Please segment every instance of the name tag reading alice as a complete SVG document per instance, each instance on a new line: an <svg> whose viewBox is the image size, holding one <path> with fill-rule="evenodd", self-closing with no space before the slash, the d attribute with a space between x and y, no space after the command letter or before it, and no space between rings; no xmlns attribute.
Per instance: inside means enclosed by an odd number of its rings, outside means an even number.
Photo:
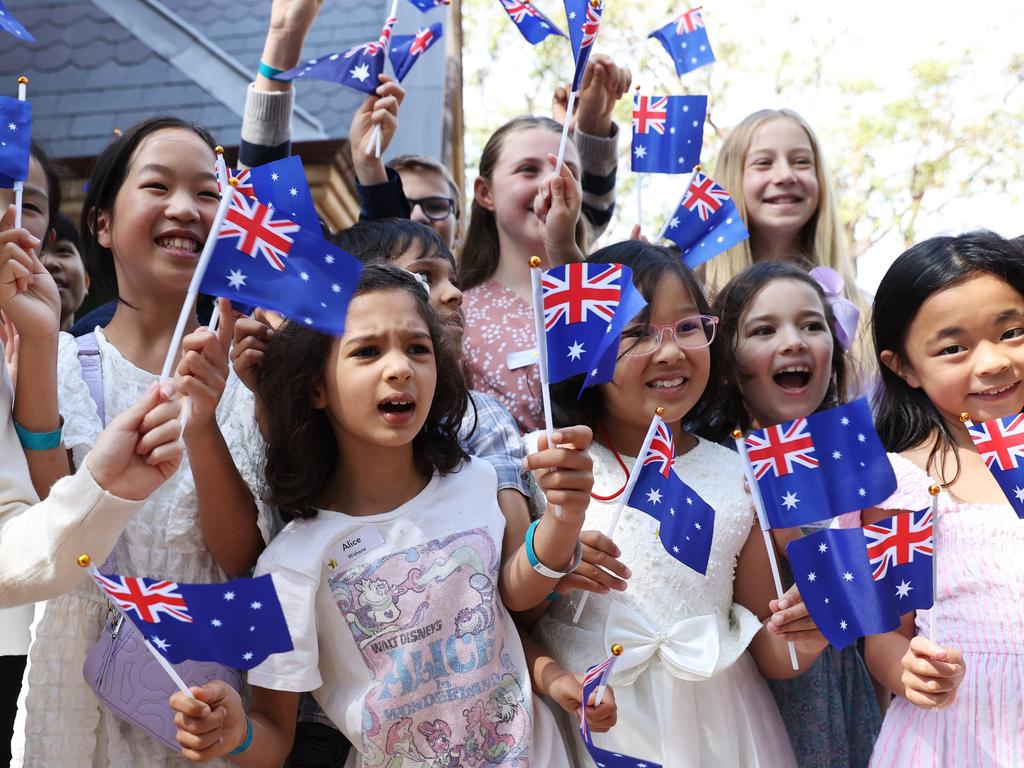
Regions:
<svg viewBox="0 0 1024 768"><path fill-rule="evenodd" d="M383 534L374 526L366 525L350 533L345 537L337 540L330 550L330 555L327 565L333 570L339 566L347 566L362 558L384 543Z"/></svg>

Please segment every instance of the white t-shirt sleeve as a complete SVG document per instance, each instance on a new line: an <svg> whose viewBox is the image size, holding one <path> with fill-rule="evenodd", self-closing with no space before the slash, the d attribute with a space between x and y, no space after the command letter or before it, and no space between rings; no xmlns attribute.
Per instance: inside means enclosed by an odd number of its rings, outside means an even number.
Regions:
<svg viewBox="0 0 1024 768"><path fill-rule="evenodd" d="M255 571L257 576L270 571L291 636L294 649L289 652L274 654L248 672L248 682L252 685L279 691L306 692L320 688L322 681L319 671L319 658L315 606L318 583L308 575L285 568L272 562L265 565L262 558Z"/></svg>

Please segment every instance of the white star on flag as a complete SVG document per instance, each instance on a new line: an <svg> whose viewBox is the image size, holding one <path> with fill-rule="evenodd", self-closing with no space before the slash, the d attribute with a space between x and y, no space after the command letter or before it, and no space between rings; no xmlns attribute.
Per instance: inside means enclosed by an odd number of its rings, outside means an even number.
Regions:
<svg viewBox="0 0 1024 768"><path fill-rule="evenodd" d="M18 130L17 129L17 124L11 121L8 125L9 130L14 131Z"/></svg>
<svg viewBox="0 0 1024 768"><path fill-rule="evenodd" d="M702 530L702 527L700 523L699 522L695 522L694 525L695 529L700 530Z"/></svg>
<svg viewBox="0 0 1024 768"><path fill-rule="evenodd" d="M862 497L866 496L866 489L862 487L858 487L858 495Z"/></svg>
<svg viewBox="0 0 1024 768"><path fill-rule="evenodd" d="M211 620L211 625L214 627L218 627L218 628L222 626L222 622L218 619L217 620L216 618Z"/></svg>
<svg viewBox="0 0 1024 768"><path fill-rule="evenodd" d="M646 148L642 145L638 145L634 151L635 157L643 159L646 155Z"/></svg>
<svg viewBox="0 0 1024 768"><path fill-rule="evenodd" d="M298 192L296 187L291 187L289 191L290 196L297 196Z"/></svg>
<svg viewBox="0 0 1024 768"><path fill-rule="evenodd" d="M272 172L271 177L272 181L275 181L279 180L279 174L276 172Z"/></svg>
<svg viewBox="0 0 1024 768"><path fill-rule="evenodd" d="M833 459L838 460L839 460L843 457L841 452L837 450L832 453L832 455Z"/></svg>
<svg viewBox="0 0 1024 768"><path fill-rule="evenodd" d="M661 499L661 493L657 489L653 488L648 492L648 501L654 504L660 503Z"/></svg>
<svg viewBox="0 0 1024 768"><path fill-rule="evenodd" d="M154 645L161 651L165 651L171 647L169 643L162 639L154 635L151 639Z"/></svg>
<svg viewBox="0 0 1024 768"><path fill-rule="evenodd" d="M693 502L692 497L687 497L686 499L686 503L691 506L693 505Z"/></svg>
<svg viewBox="0 0 1024 768"><path fill-rule="evenodd" d="M864 434L860 432L857 436L857 438L858 442L862 443L866 442L866 438Z"/></svg>
<svg viewBox="0 0 1024 768"><path fill-rule="evenodd" d="M910 592L913 588L909 582L904 580L900 584L896 589L896 594L898 598L908 597Z"/></svg>
<svg viewBox="0 0 1024 768"><path fill-rule="evenodd" d="M841 620L840 623L840 628L845 631L847 628L847 623L845 620Z"/></svg>
<svg viewBox="0 0 1024 768"><path fill-rule="evenodd" d="M787 492L782 498L782 504L788 509L792 509L796 508L799 502L797 495L793 492Z"/></svg>
<svg viewBox="0 0 1024 768"><path fill-rule="evenodd" d="M362 64L357 67L354 67L350 72L350 76L362 82L369 78L368 66L366 64Z"/></svg>
<svg viewBox="0 0 1024 768"><path fill-rule="evenodd" d="M229 592L224 593L224 599L228 601L232 601L235 597L235 593L233 591L229 591Z"/></svg>
<svg viewBox="0 0 1024 768"><path fill-rule="evenodd" d="M840 423L844 426L850 425L849 424L849 418L845 416L844 416L840 419Z"/></svg>
<svg viewBox="0 0 1024 768"><path fill-rule="evenodd" d="M675 134L677 129L674 126L670 128L670 134L674 135Z"/></svg>
<svg viewBox="0 0 1024 768"><path fill-rule="evenodd" d="M247 278L242 272L241 270L236 270L232 269L228 277L229 286L236 289L244 285Z"/></svg>
<svg viewBox="0 0 1024 768"><path fill-rule="evenodd" d="M304 271L300 273L300 278L304 281L309 281L309 276L307 272Z"/></svg>
<svg viewBox="0 0 1024 768"><path fill-rule="evenodd" d="M324 257L324 259L327 264L333 264L335 260L333 256L329 254Z"/></svg>
<svg viewBox="0 0 1024 768"><path fill-rule="evenodd" d="M252 610L258 610L262 608L262 603L258 601L254 601L250 606Z"/></svg>
<svg viewBox="0 0 1024 768"><path fill-rule="evenodd" d="M828 550L828 546L826 543L822 542L819 546L819 553L826 553Z"/></svg>
<svg viewBox="0 0 1024 768"><path fill-rule="evenodd" d="M252 659L253 658L253 654L252 652L248 652L244 654L243 655L243 660L248 661Z"/></svg>
<svg viewBox="0 0 1024 768"><path fill-rule="evenodd" d="M1016 487L1014 489L1014 494L1017 500L1017 501L1024 502L1024 488Z"/></svg>
<svg viewBox="0 0 1024 768"><path fill-rule="evenodd" d="M843 575L843 579L848 582L852 581L854 578L852 573L848 571L846 571Z"/></svg>
<svg viewBox="0 0 1024 768"><path fill-rule="evenodd" d="M341 292L341 288L339 284L335 283L331 285L331 288L332 292L336 293L340 293Z"/></svg>
<svg viewBox="0 0 1024 768"><path fill-rule="evenodd" d="M809 572L807 576L807 581L810 582L814 582L816 579L816 573L814 572Z"/></svg>
<svg viewBox="0 0 1024 768"><path fill-rule="evenodd" d="M576 340L568 349L568 357L573 360L579 360L584 350L584 346Z"/></svg>
<svg viewBox="0 0 1024 768"><path fill-rule="evenodd" d="M679 225L679 220L677 217L673 216L668 225L669 229L672 229Z"/></svg>

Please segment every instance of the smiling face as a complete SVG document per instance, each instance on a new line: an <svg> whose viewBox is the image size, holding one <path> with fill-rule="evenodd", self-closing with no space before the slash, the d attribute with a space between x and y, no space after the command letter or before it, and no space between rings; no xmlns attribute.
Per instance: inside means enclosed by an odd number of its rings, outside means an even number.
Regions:
<svg viewBox="0 0 1024 768"><path fill-rule="evenodd" d="M423 277L427 281L429 288L429 303L443 322L451 337L454 350L461 350L464 322L462 307L463 294L457 286L456 270L453 261L440 254L423 252L423 248L418 244L414 245L391 263L396 266Z"/></svg>
<svg viewBox="0 0 1024 768"><path fill-rule="evenodd" d="M76 245L71 240L58 240L45 249L41 257L42 262L53 278L57 286L61 301L61 330L67 330L71 326L74 315L83 302L88 286L88 278L82 258Z"/></svg>
<svg viewBox="0 0 1024 768"><path fill-rule="evenodd" d="M905 359L897 357L891 350L881 351L881 359L913 388L921 388L956 433L961 430L958 417L965 411L976 423L1021 412L1024 406L1024 299L1012 286L991 274L980 274L959 284L933 294L922 304L905 337Z"/></svg>
<svg viewBox="0 0 1024 768"><path fill-rule="evenodd" d="M494 212L500 243L516 243L520 249L535 254L544 254L543 224L533 211L534 201L545 178L555 170L554 164L547 157L557 153L560 138L558 133L546 127L532 127L507 134L489 181L479 177L475 187L477 201L483 208ZM575 147L570 141L567 146L564 161L572 170L574 176L580 179L579 160Z"/></svg>
<svg viewBox="0 0 1024 768"><path fill-rule="evenodd" d="M22 226L43 243L50 225L49 216L49 188L44 170L38 161L34 156L30 156L28 176L23 185L22 216ZM0 213L5 212L9 206L15 202L15 190L0 188Z"/></svg>
<svg viewBox="0 0 1024 768"><path fill-rule="evenodd" d="M664 333L661 344L650 355L640 356L628 352L646 326L642 323L631 323L624 329L613 381L600 387L604 425L612 440L620 449L625 450L631 441L629 437L616 439L617 435L640 435L641 441L658 406L665 407L664 421L673 425L692 409L706 388L710 372L710 346L688 350L677 344L670 333ZM683 318L695 316L701 311L679 276L667 271L659 279L650 306L649 323L661 325L673 324Z"/></svg>
<svg viewBox="0 0 1024 768"><path fill-rule="evenodd" d="M314 394L313 405L326 411L343 457L373 446L411 448L413 439L423 426L429 414L437 380L436 362L428 323L418 312L414 299L405 291L395 289L357 295L349 305L344 335L333 343L324 370L323 383Z"/></svg>
<svg viewBox="0 0 1024 768"><path fill-rule="evenodd" d="M813 148L807 134L797 121L787 117L781 117L766 121L754 134L744 162L743 177L743 193L750 231L757 237L790 241L795 239L817 210L819 201L819 188Z"/></svg>
<svg viewBox="0 0 1024 768"><path fill-rule="evenodd" d="M95 227L97 242L113 252L120 296L129 301L134 296L150 294L155 290L185 292L218 206L219 196L214 167L214 153L199 136L187 129L171 128L157 131L141 140L132 158L124 181L117 194L112 210L97 212Z"/></svg>
<svg viewBox="0 0 1024 768"><path fill-rule="evenodd" d="M755 424L762 427L805 417L819 409L826 395L832 373L833 339L819 294L807 283L794 279L777 279L771 281L752 297L737 325L734 360L736 382L748 413Z"/></svg>

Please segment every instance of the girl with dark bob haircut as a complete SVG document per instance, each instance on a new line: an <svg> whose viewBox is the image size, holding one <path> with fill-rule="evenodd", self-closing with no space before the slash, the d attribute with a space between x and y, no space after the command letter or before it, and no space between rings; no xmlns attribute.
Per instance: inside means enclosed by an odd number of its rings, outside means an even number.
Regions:
<svg viewBox="0 0 1024 768"><path fill-rule="evenodd" d="M288 322L276 333L257 372L257 396L266 404L263 429L266 440L266 478L271 500L279 505L285 519L316 517L317 512L314 501L323 491L337 466L338 452L335 436L324 410L313 406L311 399L314 384L323 377L325 364L336 338L297 323ZM467 407L467 390L454 350L434 311L430 308L422 286L413 275L400 269L382 265L365 266L354 298L370 292L397 290L406 292L413 298L417 311L429 328L437 369L437 385L425 425L413 440L413 451L417 467L422 473L443 475L455 471L466 457L458 442L458 430Z"/></svg>

